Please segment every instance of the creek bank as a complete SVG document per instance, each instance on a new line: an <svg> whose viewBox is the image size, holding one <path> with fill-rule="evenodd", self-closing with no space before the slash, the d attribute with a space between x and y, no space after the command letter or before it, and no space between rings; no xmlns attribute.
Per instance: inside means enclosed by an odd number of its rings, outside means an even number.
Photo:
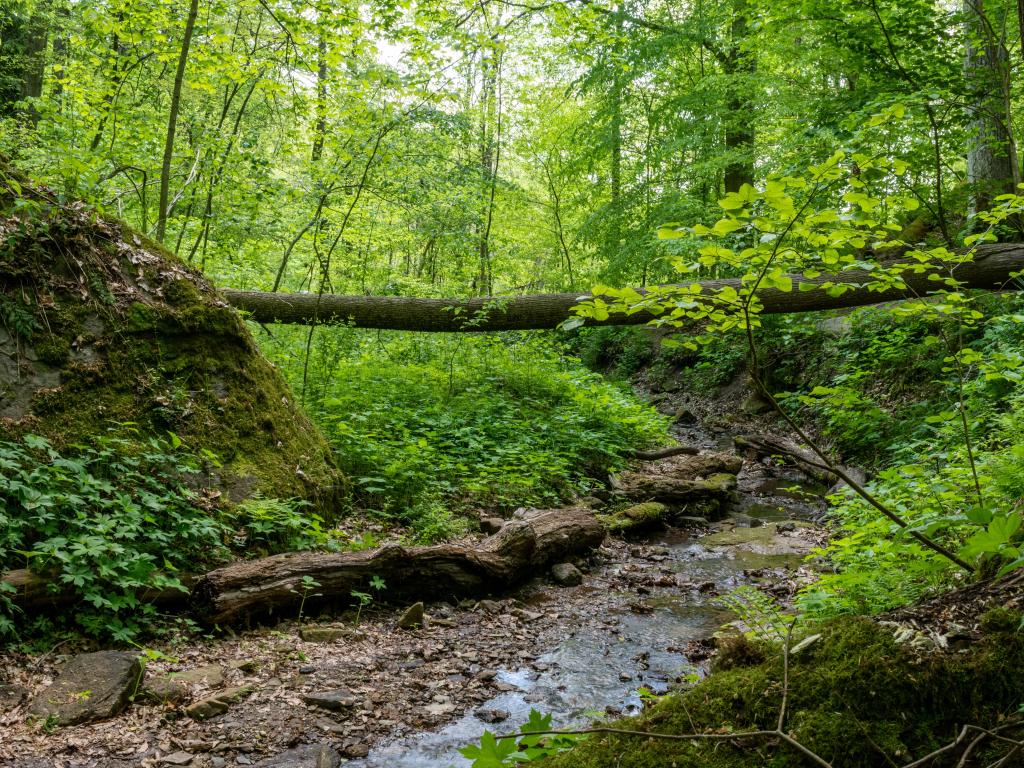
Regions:
<svg viewBox="0 0 1024 768"><path fill-rule="evenodd" d="M158 659L148 662L144 686L175 673L188 692L181 701L140 701L114 719L46 731L40 722L27 722L23 705L13 706L0 719L8 737L0 747L0 764L14 768L36 767L43 758L61 759L68 768L121 768L160 765L169 754L191 754L186 766L216 768L222 759L234 764L255 764L294 749L328 748L351 760L369 752L365 766L392 765L373 758L374 751L467 717L478 735L496 710L513 723L525 706L560 710L562 717L578 717L597 704L619 711L638 711L637 687L664 688L690 667L686 646L712 634L730 616L710 603L718 592L752 580L793 588L814 578L789 555L746 574L751 560L729 544L707 550L690 531L669 529L647 543L610 540L574 564L586 573L583 585L565 588L534 581L503 600L426 603L423 626L409 631L397 628L402 611L370 608L357 629L351 619L302 623L292 621L215 640L161 649L176 660ZM24 657L8 657L0 663L0 679L33 693L59 673L61 655L56 653L37 664ZM243 686L251 691L208 719L189 718L187 709ZM337 710L306 703L340 691ZM457 733L444 746L448 752L467 741ZM551 650L565 647L561 656L550 658ZM604 697L604 704L592 698L594 690Z"/></svg>

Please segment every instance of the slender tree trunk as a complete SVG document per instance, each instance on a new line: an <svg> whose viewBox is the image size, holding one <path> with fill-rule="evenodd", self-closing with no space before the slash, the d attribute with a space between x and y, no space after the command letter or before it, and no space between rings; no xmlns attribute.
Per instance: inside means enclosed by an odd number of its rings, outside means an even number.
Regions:
<svg viewBox="0 0 1024 768"><path fill-rule="evenodd" d="M736 192L745 184L752 184L754 176L753 164L754 130L755 118L749 92L752 86L752 77L756 67L756 60L753 53L744 47L748 33L747 0L740 0L736 3L731 30L731 48L725 60L725 73L730 76L729 89L730 94L725 129L725 148L729 158L724 174L724 187L726 192Z"/></svg>
<svg viewBox="0 0 1024 768"><path fill-rule="evenodd" d="M318 42L317 80L316 87L316 117L314 129L314 138L311 153L311 162L314 166L318 164L322 155L327 127L328 73L328 63L327 59L328 49L327 35L325 27L325 18L326 11L323 5L319 5L317 10Z"/></svg>
<svg viewBox="0 0 1024 768"><path fill-rule="evenodd" d="M180 52L171 99L161 171L158 218L156 229L156 239L162 243L166 234L166 224L169 213L168 208L170 176L176 128L184 76L198 11L198 0L191 0Z"/></svg>
<svg viewBox="0 0 1024 768"><path fill-rule="evenodd" d="M964 71L967 89L970 126L967 151L967 179L971 189L970 214L990 209L994 197L1013 191L1020 178L1010 112L1010 69L1005 41L998 38L986 15L984 0L963 0L966 39Z"/></svg>

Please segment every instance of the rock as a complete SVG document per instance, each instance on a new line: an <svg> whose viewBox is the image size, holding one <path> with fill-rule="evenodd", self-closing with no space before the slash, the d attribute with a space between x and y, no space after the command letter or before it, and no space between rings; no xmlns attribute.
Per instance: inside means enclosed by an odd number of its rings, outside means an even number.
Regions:
<svg viewBox="0 0 1024 768"><path fill-rule="evenodd" d="M580 505L594 509L601 509L606 506L605 501L598 497L593 495L583 497L580 501Z"/></svg>
<svg viewBox="0 0 1024 768"><path fill-rule="evenodd" d="M302 696L302 699L305 703L333 711L340 711L354 707L360 703L360 699L352 694L348 689L336 689Z"/></svg>
<svg viewBox="0 0 1024 768"><path fill-rule="evenodd" d="M364 743L356 741L347 741L343 747L344 754L347 758L354 759L364 758L369 754L370 750L369 746Z"/></svg>
<svg viewBox="0 0 1024 768"><path fill-rule="evenodd" d="M622 682L629 682L634 678L629 673L625 672L621 672L619 675L619 680Z"/></svg>
<svg viewBox="0 0 1024 768"><path fill-rule="evenodd" d="M310 675L316 672L317 667L308 665L300 667L298 671L300 675Z"/></svg>
<svg viewBox="0 0 1024 768"><path fill-rule="evenodd" d="M197 720L205 720L224 713L234 704L249 696L255 689L251 686L240 686L228 688L195 702L186 708L186 714L190 717Z"/></svg>
<svg viewBox="0 0 1024 768"><path fill-rule="evenodd" d="M582 583L583 575L581 571L575 566L570 563L559 563L551 567L551 573L553 578L556 583L562 586L576 586Z"/></svg>
<svg viewBox="0 0 1024 768"><path fill-rule="evenodd" d="M4 713L9 711L20 705L27 695L27 691L23 688L9 683L0 683L0 713Z"/></svg>
<svg viewBox="0 0 1024 768"><path fill-rule="evenodd" d="M159 759L159 763L167 765L179 765L177 766L189 765L195 756L190 753L182 751L178 751L164 756Z"/></svg>
<svg viewBox="0 0 1024 768"><path fill-rule="evenodd" d="M425 615L423 602L417 602L412 605L403 613L398 622L398 628L405 630L411 630L420 627L424 624Z"/></svg>
<svg viewBox="0 0 1024 768"><path fill-rule="evenodd" d="M436 717L446 716L455 712L457 708L454 704L448 703L432 703L423 708L430 715Z"/></svg>
<svg viewBox="0 0 1024 768"><path fill-rule="evenodd" d="M493 724L505 721L510 717L510 713L505 710L486 708L481 708L474 712L475 716L483 722L489 724Z"/></svg>
<svg viewBox="0 0 1024 768"><path fill-rule="evenodd" d="M787 522L780 522L776 524L775 528L778 533L783 533L794 532L797 526L793 521L789 521Z"/></svg>
<svg viewBox="0 0 1024 768"><path fill-rule="evenodd" d="M673 415L673 421L678 424L688 425L697 423L698 420L695 414L688 408L684 406L675 411Z"/></svg>
<svg viewBox="0 0 1024 768"><path fill-rule="evenodd" d="M64 666L54 683L35 697L29 707L29 713L48 720L56 719L58 725L68 725L111 717L121 712L128 704L139 688L143 675L143 667L139 658L133 654L113 651L101 651L76 656Z"/></svg>
<svg viewBox="0 0 1024 768"><path fill-rule="evenodd" d="M487 613L492 613L490 614L498 613L503 609L500 603L496 601L484 599L479 601L477 605L480 609Z"/></svg>
<svg viewBox="0 0 1024 768"><path fill-rule="evenodd" d="M505 519L498 517L487 517L480 520L480 530L486 534L491 535L499 532L505 524Z"/></svg>
<svg viewBox="0 0 1024 768"><path fill-rule="evenodd" d="M258 668L256 661L249 659L236 659L228 662L228 667L231 669L235 669L241 671L246 674L251 674L256 672Z"/></svg>
<svg viewBox="0 0 1024 768"><path fill-rule="evenodd" d="M481 669L475 676L476 679L482 681L489 681L494 679L498 675L497 670L491 669Z"/></svg>
<svg viewBox="0 0 1024 768"><path fill-rule="evenodd" d="M722 453L703 453L695 456L676 456L648 463L642 471L625 471L611 480L618 490L627 498L642 502L656 501L674 507L685 506L692 515L696 505L706 506L707 513L713 514L719 511L731 498L736 485L735 475L742 466L742 459L734 455Z"/></svg>
<svg viewBox="0 0 1024 768"><path fill-rule="evenodd" d="M175 704L183 700L187 695L189 686L200 684L209 687L221 686L224 682L224 668L218 665L209 665L193 669L164 675L150 680L143 686L139 696L147 700L160 703Z"/></svg>
<svg viewBox="0 0 1024 768"><path fill-rule="evenodd" d="M659 502L647 502L631 506L615 514L602 518L602 523L607 530L612 533L620 533L628 531L649 528L662 522L669 515L669 507Z"/></svg>
<svg viewBox="0 0 1024 768"><path fill-rule="evenodd" d="M256 763L257 768L338 768L342 763L342 757L335 749L328 744L305 745L296 747Z"/></svg>
<svg viewBox="0 0 1024 768"><path fill-rule="evenodd" d="M366 639L366 633L356 628L348 627L312 626L301 628L299 632L300 637L304 642L321 643L330 643L342 640L353 642L361 641Z"/></svg>

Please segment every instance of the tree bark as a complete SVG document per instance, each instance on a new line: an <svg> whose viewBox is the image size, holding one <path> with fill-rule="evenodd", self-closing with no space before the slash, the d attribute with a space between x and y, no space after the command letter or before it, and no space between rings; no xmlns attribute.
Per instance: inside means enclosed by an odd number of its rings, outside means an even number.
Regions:
<svg viewBox="0 0 1024 768"><path fill-rule="evenodd" d="M430 332L496 331L550 329L573 316L572 309L582 300L591 297L574 293L537 294L503 298L437 299L402 297L295 294L226 290L224 294L228 302L260 323L307 324L349 324L355 327ZM851 269L839 277L826 275L813 279L793 274L793 290L762 289L757 292L765 314L794 313L861 306L927 295L943 288L943 283L929 279L929 273L902 275L907 288L873 291L861 286L871 280L869 273ZM1011 284L1013 273L1024 269L1024 243L980 246L973 262L958 265L952 274L968 288L995 290L1017 289ZM632 325L646 323L658 317L646 310L629 315L614 314L604 321L587 320L587 325ZM827 281L853 286L839 297L831 297L823 290L800 290L801 285L819 285ZM727 286L738 288L741 283L737 278L700 283L707 294Z"/></svg>
<svg viewBox="0 0 1024 768"><path fill-rule="evenodd" d="M211 622L227 625L254 614L265 614L276 609L296 610L303 597L303 577L310 577L319 583L313 591L322 599L340 598L348 600L352 590L364 589L374 575L387 583L386 599L416 600L434 597L448 598L502 591L554 563L597 547L604 538L605 530L589 508L570 508L538 511L528 519L512 521L476 547L446 544L409 548L393 545L367 551L326 554L312 552L290 553L232 565L213 571L200 580L193 594L197 614Z"/></svg>
<svg viewBox="0 0 1024 768"><path fill-rule="evenodd" d="M963 0L966 40L964 71L967 89L970 124L967 152L967 179L972 194L970 214L990 209L994 196L1013 192L1020 179L1010 105L1010 65L1005 40L997 37L994 28L988 21L983 0Z"/></svg>

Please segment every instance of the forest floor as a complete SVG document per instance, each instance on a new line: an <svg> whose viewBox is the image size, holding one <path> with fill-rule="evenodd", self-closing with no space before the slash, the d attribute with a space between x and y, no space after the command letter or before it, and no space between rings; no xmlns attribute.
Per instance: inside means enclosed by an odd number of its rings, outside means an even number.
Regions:
<svg viewBox="0 0 1024 768"><path fill-rule="evenodd" d="M700 674L715 632L732 618L714 599L739 584L754 583L783 602L816 576L801 559L826 536L814 523L787 523L789 517L814 517L821 500L787 490L787 483L800 478L748 458L740 475L739 502L731 518L696 529L659 531L634 542L611 539L578 564L586 575L579 586L558 586L540 577L513 593L488 600L427 604L424 626L408 632L397 627L405 606L371 606L356 625L352 613L300 620L155 648L160 654L148 662L143 684L185 671L184 685L165 701L140 701L110 720L58 728L26 718L25 701L48 684L75 649L64 645L39 658L13 655L0 658L0 727L0 765L9 768L49 765L65 768L127 768L131 766L189 765L198 768L232 765L292 766L335 765L346 758L362 766L438 765L415 743L388 756L387 747L415 734L463 722L448 740L475 741L489 722L516 728L520 704L556 712L560 721L639 710L638 688L661 690ZM709 430L695 425L679 428L679 439L722 449L739 430L735 423ZM237 688L240 693L225 713L204 721L186 714L196 703ZM448 755L457 744L433 744L433 757ZM659 397L661 409L679 409L678 397Z"/></svg>

